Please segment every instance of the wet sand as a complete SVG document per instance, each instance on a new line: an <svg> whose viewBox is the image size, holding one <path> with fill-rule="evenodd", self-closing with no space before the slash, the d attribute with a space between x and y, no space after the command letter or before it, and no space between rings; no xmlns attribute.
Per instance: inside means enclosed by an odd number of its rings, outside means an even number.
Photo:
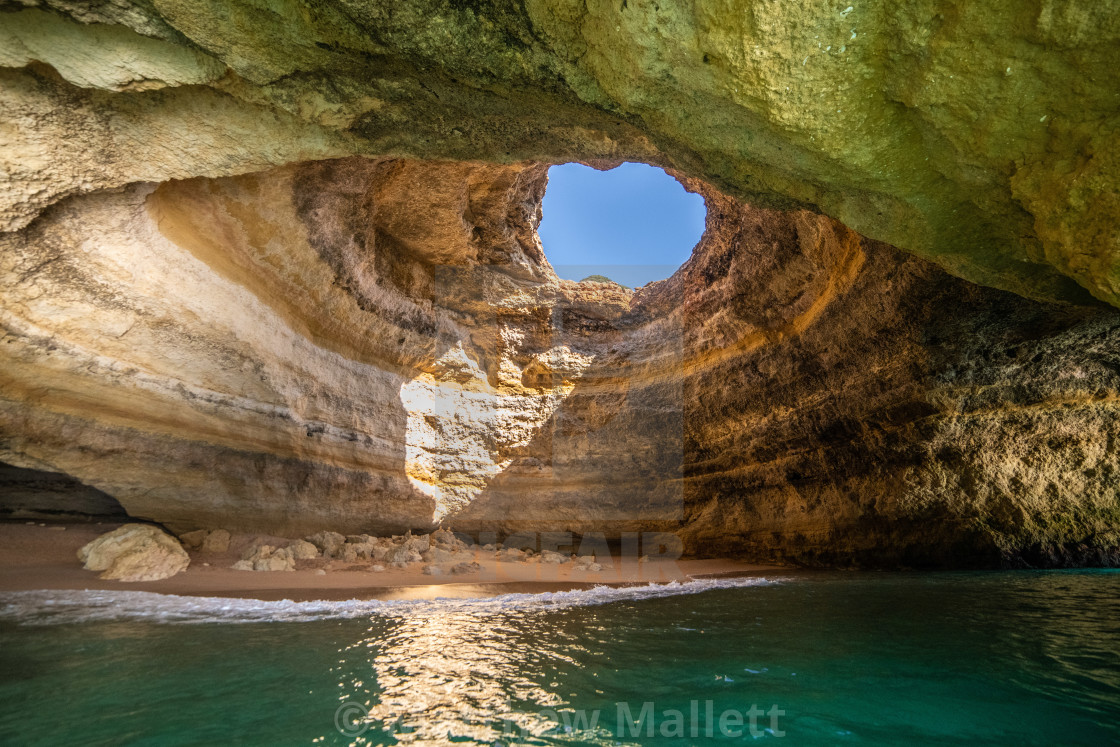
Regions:
<svg viewBox="0 0 1120 747"><path fill-rule="evenodd" d="M246 546L269 535L235 535L228 552L219 554L190 551L191 564L184 572L163 581L130 583L100 580L97 572L84 570L76 555L78 548L120 524L50 523L0 522L0 591L49 589L132 590L176 595L302 601L318 600L474 598L513 593L534 593L589 588L599 585L615 586L683 581L701 577L751 575L789 571L785 567L754 565L726 559L692 559L638 563L638 559L614 557L600 572L574 571L572 562L556 565L533 562L496 561L494 554L481 551L474 556L483 569L472 574L431 576L423 574L421 562L405 568L372 572L369 562L355 563L321 559L300 561L297 571L235 571L230 568ZM278 545L286 544L287 539L273 538Z"/></svg>

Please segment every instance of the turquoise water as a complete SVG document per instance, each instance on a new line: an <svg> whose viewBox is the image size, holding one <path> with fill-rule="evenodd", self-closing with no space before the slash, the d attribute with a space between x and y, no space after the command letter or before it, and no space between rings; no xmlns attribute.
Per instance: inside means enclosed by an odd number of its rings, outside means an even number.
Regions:
<svg viewBox="0 0 1120 747"><path fill-rule="evenodd" d="M512 596L480 601L305 604L186 599L137 593L41 592L0 594L0 739L3 744L515 744L707 744L712 742L798 744L1114 744L1120 742L1120 573L1080 571L916 574L814 574L678 587ZM744 720L741 736L721 736L719 717L730 735L736 731L735 712Z"/></svg>

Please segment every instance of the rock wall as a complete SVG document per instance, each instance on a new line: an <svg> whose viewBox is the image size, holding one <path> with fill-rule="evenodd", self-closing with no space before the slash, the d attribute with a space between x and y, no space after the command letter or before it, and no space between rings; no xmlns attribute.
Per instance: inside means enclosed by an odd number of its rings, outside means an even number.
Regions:
<svg viewBox="0 0 1120 747"><path fill-rule="evenodd" d="M622 0L288 0L0 0L0 356L0 462L67 478L179 531L215 526L298 535L322 529L377 533L450 525L463 530L680 531L691 551L825 564L950 565L1113 563L1117 560L1116 422L1120 233L1120 169L1116 168L1120 21L1107 2L1022 0L997 4L922 0L864 5L725 0L683 4ZM555 278L535 235L548 164L573 160L607 166L625 158L665 165L708 201L707 234L675 278L630 293L610 284L572 284Z"/></svg>
<svg viewBox="0 0 1120 747"><path fill-rule="evenodd" d="M689 546L820 565L902 566L1115 564L1118 559L1116 451L1120 318L1115 312L1038 303L955 279L927 263L807 213L791 215L722 204L715 214L735 218L724 243L707 239L673 282L683 283L689 347L709 354L714 340L724 348L710 364L686 377L686 536Z"/></svg>
<svg viewBox="0 0 1120 747"><path fill-rule="evenodd" d="M612 284L563 282L553 274L536 237L546 166L349 158L291 165L235 177L147 183L65 199L23 230L0 237L5 364L0 372L0 460L22 467L64 472L118 499L130 515L158 520L178 532L211 526L296 536L327 528L354 534L427 530L441 523L459 530L680 531L689 551L812 564L881 566L1112 563L1118 559L1117 398L1120 381L1120 314L1111 310L1040 303L968 283L817 214L752 207L697 180L682 179L708 202L708 226L692 258L673 278L630 292Z"/></svg>
<svg viewBox="0 0 1120 747"><path fill-rule="evenodd" d="M1120 172L1117 161L1120 14L1097 0L1012 0L995 4L950 0L855 4L792 0L708 0L686 4L639 0L287 0L2 0L0 99L6 120L0 229L18 229L59 198L144 181L247 173L293 162L348 154L510 162L608 158L653 161L699 178L752 205L807 207L830 215L861 233L931 260L962 278L1041 299L1120 301Z"/></svg>
<svg viewBox="0 0 1120 747"><path fill-rule="evenodd" d="M77 521L112 520L121 521L127 518L127 514L118 502L107 494L82 484L68 475L31 469L23 469L0 463L0 518L16 520L63 520Z"/></svg>

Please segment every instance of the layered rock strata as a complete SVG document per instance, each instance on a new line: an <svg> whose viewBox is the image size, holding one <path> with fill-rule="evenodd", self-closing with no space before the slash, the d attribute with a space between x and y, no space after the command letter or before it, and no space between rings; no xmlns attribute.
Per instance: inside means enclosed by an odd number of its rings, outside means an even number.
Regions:
<svg viewBox="0 0 1120 747"><path fill-rule="evenodd" d="M260 0L5 0L0 3L0 107L5 119L0 230L17 230L59 198L147 181L234 175L305 160L352 154L511 162L609 158L658 161L701 179L750 204L814 208L871 237L920 255L966 279L1041 299L1120 300L1120 187L1117 155L1120 18L1112 4L1088 0L1040 0L993 3L921 0L863 4L734 0L676 3L635 0L344 0L267 3Z"/></svg>
<svg viewBox="0 0 1120 747"><path fill-rule="evenodd" d="M15 496L0 508L46 512L125 510L182 532L217 526L298 536L322 530L385 534L444 525L484 531L679 531L691 551L820 564L929 565L1111 563L1117 561L1117 314L1092 300L1120 306L1120 169L1116 168L1120 18L1106 2L1044 0L993 4L916 1L860 5L783 2L504 1L0 0L0 459ZM626 158L666 165L708 200L707 234L676 277L631 293L610 284L570 284L554 276L535 236L547 164L575 160L607 165Z"/></svg>
<svg viewBox="0 0 1120 747"><path fill-rule="evenodd" d="M632 292L610 285L556 279L536 238L546 165L349 158L292 165L236 177L145 183L63 200L22 231L0 237L5 364L0 371L0 460L21 467L63 472L118 499L131 515L154 519L179 532L214 526L297 537L323 529L378 535L450 525L460 530L604 532L677 530L690 551L829 565L961 565L1109 563L1117 560L1116 435L1120 315L1110 309L1046 304L970 284L815 213L756 208L699 181L681 177L708 202L708 227L692 258L673 278Z"/></svg>

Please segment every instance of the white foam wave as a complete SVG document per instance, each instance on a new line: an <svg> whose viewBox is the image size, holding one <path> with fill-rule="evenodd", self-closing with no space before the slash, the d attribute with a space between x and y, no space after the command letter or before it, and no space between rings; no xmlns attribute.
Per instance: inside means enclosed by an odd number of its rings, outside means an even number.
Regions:
<svg viewBox="0 0 1120 747"><path fill-rule="evenodd" d="M32 625L69 624L97 621L137 620L164 623L238 623L291 622L440 613L460 613L486 615L518 611L546 611L700 593L718 589L730 589L775 584L775 580L757 577L725 579L708 579L624 587L599 586L588 589L530 594L519 593L472 599L308 601L304 602L181 596L139 591L41 590L0 593L0 620Z"/></svg>

